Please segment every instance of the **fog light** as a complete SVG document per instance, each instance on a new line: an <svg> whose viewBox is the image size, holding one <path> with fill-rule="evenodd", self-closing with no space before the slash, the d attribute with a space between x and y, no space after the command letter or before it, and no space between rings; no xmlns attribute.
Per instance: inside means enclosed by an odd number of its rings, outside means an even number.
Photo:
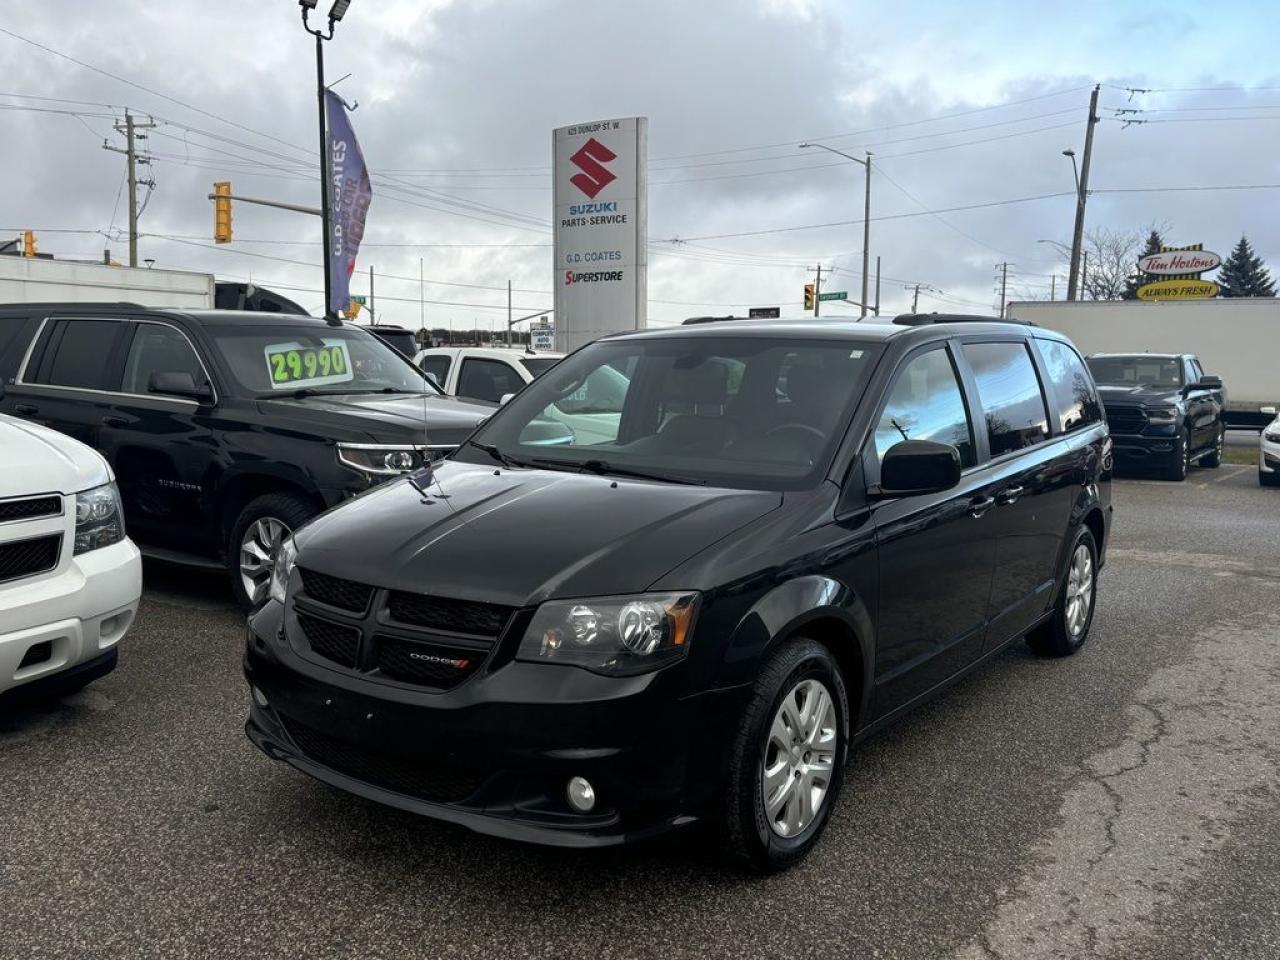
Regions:
<svg viewBox="0 0 1280 960"><path fill-rule="evenodd" d="M584 813L590 812L595 804L595 792L589 781L582 777L576 776L569 780L566 791L568 800L572 808L577 812Z"/></svg>
<svg viewBox="0 0 1280 960"><path fill-rule="evenodd" d="M260 707L265 709L268 705L268 700L261 690L255 686L251 688L254 701Z"/></svg>

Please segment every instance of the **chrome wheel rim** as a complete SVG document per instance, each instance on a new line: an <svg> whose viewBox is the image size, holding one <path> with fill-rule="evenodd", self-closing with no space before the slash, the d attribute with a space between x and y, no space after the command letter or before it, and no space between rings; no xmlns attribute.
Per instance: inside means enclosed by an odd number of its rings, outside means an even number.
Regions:
<svg viewBox="0 0 1280 960"><path fill-rule="evenodd" d="M762 763L761 791L765 814L772 832L781 837L795 837L812 824L821 812L829 794L833 776L838 738L838 717L833 698L825 685L817 679L805 679L794 685L782 700L770 726Z"/></svg>
<svg viewBox="0 0 1280 960"><path fill-rule="evenodd" d="M263 517L249 526L242 539L239 550L239 568L242 586L252 605L256 605L265 597L277 551L281 542L291 532L284 523L272 517Z"/></svg>
<svg viewBox="0 0 1280 960"><path fill-rule="evenodd" d="M1065 619L1068 632L1073 639L1079 638L1087 625L1094 595L1094 565L1092 553L1086 543L1081 543L1076 547L1069 570L1066 591Z"/></svg>

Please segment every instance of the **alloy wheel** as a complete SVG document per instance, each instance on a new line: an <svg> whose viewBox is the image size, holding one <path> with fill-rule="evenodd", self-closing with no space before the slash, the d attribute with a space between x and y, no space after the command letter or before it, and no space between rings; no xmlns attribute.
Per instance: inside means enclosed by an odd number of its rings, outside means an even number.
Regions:
<svg viewBox="0 0 1280 960"><path fill-rule="evenodd" d="M1081 636L1088 622L1094 598L1094 563L1092 553L1087 544L1081 542L1075 549L1069 570L1066 591L1065 617L1067 630L1073 641Z"/></svg>
<svg viewBox="0 0 1280 960"><path fill-rule="evenodd" d="M291 533L284 523L272 517L263 517L251 524L244 533L239 550L239 565L242 587L254 607L262 601L268 588L275 557L281 541Z"/></svg>
<svg viewBox="0 0 1280 960"><path fill-rule="evenodd" d="M838 742L838 717L832 694L821 681L811 678L799 681L781 701L770 726L764 752L761 785L764 810L772 832L781 837L795 837L816 821L828 796L835 771L835 759Z"/></svg>

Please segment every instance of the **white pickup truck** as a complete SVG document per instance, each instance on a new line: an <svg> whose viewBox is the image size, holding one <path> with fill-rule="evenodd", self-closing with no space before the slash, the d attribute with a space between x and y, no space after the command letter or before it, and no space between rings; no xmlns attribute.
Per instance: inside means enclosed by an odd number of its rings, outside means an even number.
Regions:
<svg viewBox="0 0 1280 960"><path fill-rule="evenodd" d="M142 578L140 553L125 532L119 494L109 465L98 453L66 435L0 414L0 598L0 698L74 690L111 671L116 664L118 644L131 626L138 608Z"/></svg>
<svg viewBox="0 0 1280 960"><path fill-rule="evenodd" d="M556 364L564 355L560 353L528 353L513 349L474 347L444 347L421 350L412 359L445 393L469 399L500 403L504 396L515 393Z"/></svg>

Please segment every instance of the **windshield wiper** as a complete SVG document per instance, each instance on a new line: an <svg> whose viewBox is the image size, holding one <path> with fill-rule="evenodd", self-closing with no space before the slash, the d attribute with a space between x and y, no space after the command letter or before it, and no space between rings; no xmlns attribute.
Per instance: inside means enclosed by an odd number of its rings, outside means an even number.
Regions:
<svg viewBox="0 0 1280 960"><path fill-rule="evenodd" d="M539 458L531 461L533 465L557 468L576 468L581 472L588 472L603 475L611 475L671 483L693 485L706 485L707 481L699 479L662 474L618 466L601 459L588 459L582 462Z"/></svg>
<svg viewBox="0 0 1280 960"><path fill-rule="evenodd" d="M506 454L497 447L493 445L479 442L473 439L468 439L467 444L476 448L487 454L504 466L510 468L526 467L530 465Z"/></svg>

